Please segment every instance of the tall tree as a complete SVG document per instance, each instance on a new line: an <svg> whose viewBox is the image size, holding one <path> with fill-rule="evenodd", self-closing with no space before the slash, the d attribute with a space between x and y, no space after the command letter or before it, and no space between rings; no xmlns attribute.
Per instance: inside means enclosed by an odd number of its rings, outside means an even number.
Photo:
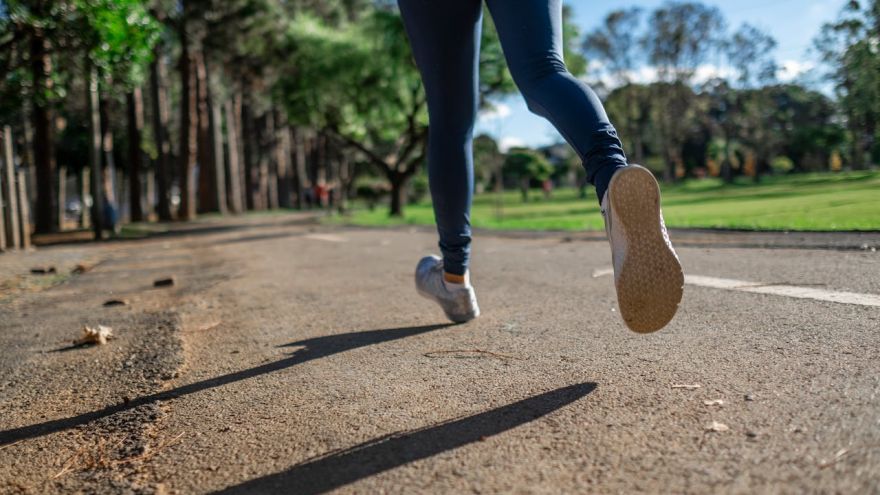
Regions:
<svg viewBox="0 0 880 495"><path fill-rule="evenodd" d="M853 168L862 168L872 161L880 163L880 79L880 0L850 0L844 7L838 20L824 25L820 34L814 41L814 45L829 69L827 75L834 84L841 107L845 116L850 137L850 163Z"/></svg>
<svg viewBox="0 0 880 495"><path fill-rule="evenodd" d="M178 159L178 172L180 179L181 200L178 215L178 220L190 220L195 218L197 212L195 175L196 165L198 121L197 117L196 82L194 66L193 48L189 32L194 0L181 0L181 15L178 21L178 39L180 43L180 55L178 61L178 68L180 87L180 102L179 106L180 116Z"/></svg>
<svg viewBox="0 0 880 495"><path fill-rule="evenodd" d="M684 167L682 150L688 130L688 121L681 116L686 115L692 102L690 86L697 70L720 45L720 36L724 30L724 19L718 8L692 2L671 1L651 13L648 30L641 41L648 53L649 60L657 70L658 78L662 84L655 87L662 90L654 95L663 109L658 115L667 166L664 176L667 181L675 180L678 171Z"/></svg>
<svg viewBox="0 0 880 495"><path fill-rule="evenodd" d="M641 8L618 9L607 15L602 25L588 34L583 43L583 49L585 53L601 62L605 68L602 72L607 73L616 87L614 101L621 104L608 109L618 126L622 128L622 137L630 142L631 153L637 163L644 163L644 137L647 131L646 127L650 119L651 101L650 93L633 84L635 72L643 61L639 43L643 15Z"/></svg>
<svg viewBox="0 0 880 495"><path fill-rule="evenodd" d="M172 221L171 198L171 151L168 133L169 109L167 92L165 84L166 78L165 64L157 48L155 56L150 65L150 85L152 110L151 114L153 135L156 151L155 170L157 186L157 214L159 219L163 221Z"/></svg>

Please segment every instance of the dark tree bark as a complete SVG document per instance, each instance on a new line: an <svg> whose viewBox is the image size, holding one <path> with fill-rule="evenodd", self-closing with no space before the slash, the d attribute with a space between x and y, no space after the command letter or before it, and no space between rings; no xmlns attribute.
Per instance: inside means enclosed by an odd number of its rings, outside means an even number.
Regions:
<svg viewBox="0 0 880 495"><path fill-rule="evenodd" d="M204 51L200 50L194 56L196 76L197 110L197 151L199 176L198 187L198 211L202 213L219 211L216 187L217 180L213 154L213 133L211 127L211 122L209 100L209 88Z"/></svg>
<svg viewBox="0 0 880 495"><path fill-rule="evenodd" d="M82 206L79 224L80 228L86 229L91 227L91 212L85 202L85 198L90 197L91 195L90 178L90 162L80 170L77 179L77 187L79 196L82 200Z"/></svg>
<svg viewBox="0 0 880 495"><path fill-rule="evenodd" d="M59 231L63 231L65 227L65 218L67 197L66 193L67 167L63 164L56 167L57 173L57 194L57 208L56 217L58 222L57 229Z"/></svg>
<svg viewBox="0 0 880 495"><path fill-rule="evenodd" d="M172 221L171 202L170 146L167 127L168 121L168 109L167 94L164 86L165 76L165 67L161 60L160 46L154 51L154 58L150 68L150 75L153 131L157 153L156 163L157 203L157 215L161 221Z"/></svg>
<svg viewBox="0 0 880 495"><path fill-rule="evenodd" d="M403 215L403 207L406 202L406 185L410 177L406 174L398 172L391 172L388 177L391 188L390 195L391 193L390 216L399 217Z"/></svg>
<svg viewBox="0 0 880 495"><path fill-rule="evenodd" d="M184 15L180 22L179 31L179 37L181 45L181 52L178 67L181 86L180 115L180 134L178 160L178 171L180 178L181 199L178 220L193 220L196 216L196 186L194 177L196 164L198 123L196 114L197 110L193 58L189 44L187 15L189 3L184 3Z"/></svg>
<svg viewBox="0 0 880 495"><path fill-rule="evenodd" d="M0 182L2 182L6 198L4 211L6 219L6 229L0 227L0 232L4 232L8 228L8 245L13 249L22 248L19 209L24 207L18 203L18 197L16 183L16 178L15 163L13 155L13 140L11 126L4 126L0 138L0 149L2 149L2 178L0 178ZM0 213L0 217L4 216Z"/></svg>
<svg viewBox="0 0 880 495"><path fill-rule="evenodd" d="M55 162L52 109L46 97L52 89L51 74L52 70L51 59L49 55L49 44L41 28L37 28L31 37L30 50L31 73L33 80L32 99L33 153L36 175L37 188L35 217L36 231L42 233L54 231L57 225L57 193L55 185L56 166Z"/></svg>
<svg viewBox="0 0 880 495"><path fill-rule="evenodd" d="M87 104L89 117L89 133L90 137L89 148L89 164L91 173L89 183L92 198L91 219L96 240L101 240L103 236L103 183L101 169L101 133L97 71L90 67L87 72L88 76L87 91Z"/></svg>
<svg viewBox="0 0 880 495"><path fill-rule="evenodd" d="M216 210L222 214L227 214L226 176L224 163L223 140L221 125L222 125L222 116L221 105L209 93L211 141L213 148L212 158L213 158L211 165L214 171L214 190L216 194Z"/></svg>
<svg viewBox="0 0 880 495"><path fill-rule="evenodd" d="M211 84L212 79L210 67L207 58L204 58L205 75L205 89L206 101L209 111L209 131L212 150L210 167L212 168L214 181L213 185L215 210L222 214L227 213L226 179L222 129L222 113L220 101L213 92Z"/></svg>
<svg viewBox="0 0 880 495"><path fill-rule="evenodd" d="M264 207L271 209L277 209L279 204L278 197L278 169L277 154L278 142L275 127L275 119L273 111L269 111L264 117L264 144L260 162L260 191L265 200Z"/></svg>
<svg viewBox="0 0 880 495"><path fill-rule="evenodd" d="M142 133L144 124L143 103L141 88L137 87L127 94L128 132L128 171L130 191L130 213L131 221L138 222L145 220L143 202L142 182L141 178L143 166L143 154L141 150Z"/></svg>
<svg viewBox="0 0 880 495"><path fill-rule="evenodd" d="M242 101L241 119L242 123L243 156L245 181L244 183L245 189L246 206L248 210L262 209L261 206L262 202L259 196L259 175L258 148L255 137L256 129L251 105L247 96L245 96Z"/></svg>
<svg viewBox="0 0 880 495"><path fill-rule="evenodd" d="M305 202L307 189L311 186L307 174L305 137L303 129L298 127L293 130L293 134L295 162L295 170L297 190L297 196L296 205L298 209L303 209L307 206Z"/></svg>

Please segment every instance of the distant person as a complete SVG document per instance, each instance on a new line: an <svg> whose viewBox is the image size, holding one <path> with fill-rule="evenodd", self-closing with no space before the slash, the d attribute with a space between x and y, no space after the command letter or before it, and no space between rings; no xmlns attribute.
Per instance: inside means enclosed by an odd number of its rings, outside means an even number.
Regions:
<svg viewBox="0 0 880 495"><path fill-rule="evenodd" d="M552 179L547 178L542 183L542 189L545 199L550 199L552 195L553 183Z"/></svg>
<svg viewBox="0 0 880 495"><path fill-rule="evenodd" d="M117 235L121 232L120 223L120 217L118 209L115 203L111 200L105 198L103 202L102 211L102 220L103 222L102 227L107 230L110 230L113 235Z"/></svg>
<svg viewBox="0 0 880 495"><path fill-rule="evenodd" d="M562 58L562 0L487 0L511 72L531 111L548 119L581 157L588 181L596 187L611 245L620 314L628 326L639 333L659 330L673 318L682 296L683 275L679 260L670 243L660 209L660 193L656 180L646 168L628 164L619 138L594 91L567 71ZM481 314L468 272L471 239L470 212L474 184L472 146L473 130L479 103L478 69L483 0L397 0L426 91L430 123L428 150L428 172L442 255L424 257L416 267L416 285L420 294L439 303L451 321L466 322Z"/></svg>

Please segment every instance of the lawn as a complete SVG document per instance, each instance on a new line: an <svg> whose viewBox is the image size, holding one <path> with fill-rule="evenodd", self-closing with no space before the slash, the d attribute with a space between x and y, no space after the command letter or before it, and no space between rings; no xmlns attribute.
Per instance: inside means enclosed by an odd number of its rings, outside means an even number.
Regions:
<svg viewBox="0 0 880 495"><path fill-rule="evenodd" d="M757 185L751 179L743 179L729 185L715 179L690 180L672 186L663 186L663 210L667 225L671 227L714 228L763 230L880 230L880 170L853 172L804 174L763 178ZM545 200L539 190L532 191L529 203L523 203L518 192L508 191L500 195L486 193L475 196L472 214L472 226L482 228L518 230L602 230L604 225L594 193L590 191L586 199L579 198L576 189L560 189L553 192L552 198ZM358 205L350 215L329 218L327 222L374 226L401 225L433 225L433 215L430 200L406 206L403 218L390 218L384 205L372 211Z"/></svg>

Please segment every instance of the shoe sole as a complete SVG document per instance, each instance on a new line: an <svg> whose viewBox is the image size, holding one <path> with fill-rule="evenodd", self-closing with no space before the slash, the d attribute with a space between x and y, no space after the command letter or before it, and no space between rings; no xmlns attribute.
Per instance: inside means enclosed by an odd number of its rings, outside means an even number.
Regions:
<svg viewBox="0 0 880 495"><path fill-rule="evenodd" d="M439 301L431 294L429 292L423 291L417 287L417 293L424 298L438 304L448 319L453 323L459 324L468 322L475 319L480 316L479 308L474 312L467 315L458 316L450 315Z"/></svg>
<svg viewBox="0 0 880 495"><path fill-rule="evenodd" d="M609 184L609 200L616 219L621 225L627 244L624 260L620 273L616 278L616 288L620 313L628 327L638 333L649 333L659 330L668 324L676 313L683 294L684 277L679 260L664 239L661 227L660 193L657 181L648 170L637 166L630 166L615 174Z"/></svg>

